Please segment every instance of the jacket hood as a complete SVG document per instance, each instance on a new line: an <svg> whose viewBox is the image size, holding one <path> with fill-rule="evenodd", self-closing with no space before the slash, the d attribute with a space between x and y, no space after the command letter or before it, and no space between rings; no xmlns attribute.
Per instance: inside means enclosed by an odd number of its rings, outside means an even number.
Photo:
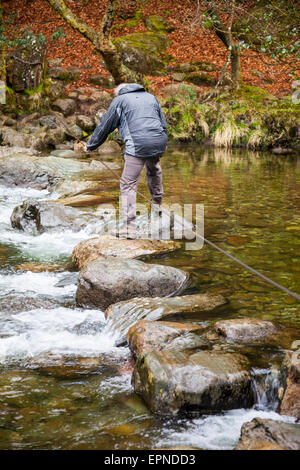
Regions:
<svg viewBox="0 0 300 470"><path fill-rule="evenodd" d="M127 85L119 91L118 96L120 96L120 95L132 92L141 91L145 91L145 88L142 86L138 84L134 83L131 83Z"/></svg>

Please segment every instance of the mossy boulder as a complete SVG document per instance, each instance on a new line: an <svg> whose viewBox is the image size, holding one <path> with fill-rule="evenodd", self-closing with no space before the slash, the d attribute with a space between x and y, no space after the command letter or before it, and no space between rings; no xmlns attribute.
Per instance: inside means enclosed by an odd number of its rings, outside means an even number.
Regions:
<svg viewBox="0 0 300 470"><path fill-rule="evenodd" d="M153 75L158 75L166 72L168 59L162 55L163 51L171 44L166 34L159 32L147 32L145 33L134 33L126 36L122 36L114 39L114 43L121 56L123 62L131 69L144 74Z"/></svg>
<svg viewBox="0 0 300 470"><path fill-rule="evenodd" d="M144 23L148 30L155 32L170 32L174 31L174 29L166 19L161 16L157 15L150 15L149 17L145 18Z"/></svg>
<svg viewBox="0 0 300 470"><path fill-rule="evenodd" d="M45 76L46 46L46 42L39 42L37 38L34 44L9 52L7 59L7 83L15 92L23 92L28 89L30 90L35 89L41 84Z"/></svg>

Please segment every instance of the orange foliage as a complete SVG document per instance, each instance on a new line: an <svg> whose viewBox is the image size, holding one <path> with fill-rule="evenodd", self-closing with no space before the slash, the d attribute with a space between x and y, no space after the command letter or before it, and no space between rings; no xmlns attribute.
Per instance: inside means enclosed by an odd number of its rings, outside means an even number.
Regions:
<svg viewBox="0 0 300 470"><path fill-rule="evenodd" d="M95 54L92 45L80 33L76 32L56 13L52 9L45 0L13 0L7 1L3 0L4 13L8 15L12 12L16 13L14 27L18 30L25 26L37 33L41 33L48 39L48 59L63 58L62 67L78 66L82 71L80 80L70 85L69 89L76 87L89 85L89 78L91 74L98 74L108 75L101 56ZM169 36L172 45L166 52L174 58L174 66L179 63L195 61L206 61L215 64L219 70L223 67L226 60L227 54L225 47L213 32L203 29L198 23L191 29L191 24L195 20L196 2L192 0L182 0L178 2L171 0L150 0L143 4L143 14L147 16L155 13L164 16L175 29ZM294 79L290 75L290 68L288 64L277 63L264 54L246 50L242 55L242 63L243 79L246 84L261 87L276 95L284 95L291 92L291 83ZM99 29L103 15L107 5L107 0L94 0L88 3L71 0L67 0L66 4L71 8L73 12L95 29ZM142 21L137 27L129 28L124 25L125 21L119 17L115 22L124 26L114 31L113 36L146 31ZM172 82L171 75L160 77L148 77L155 91L159 92L161 86ZM59 27L64 29L66 36L56 41L51 40L52 34L56 32ZM260 77L253 76L252 69L260 72L264 75ZM126 4L126 0L121 0L121 7ZM213 72L211 76L218 76L219 72Z"/></svg>

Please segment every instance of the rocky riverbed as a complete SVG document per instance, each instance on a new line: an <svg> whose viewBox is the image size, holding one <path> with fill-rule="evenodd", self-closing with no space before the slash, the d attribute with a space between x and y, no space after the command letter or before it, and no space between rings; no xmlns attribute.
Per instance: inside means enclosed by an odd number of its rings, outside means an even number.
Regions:
<svg viewBox="0 0 300 470"><path fill-rule="evenodd" d="M0 449L56 448L67 449L136 448L145 449L189 445L200 449L300 449L299 366L297 342L300 338L300 307L292 300L249 275L206 247L201 250L187 251L184 242L156 240L119 240L107 234L113 215L111 203L118 200L118 186L95 157L84 159L73 153L38 154L25 150L2 147L0 162L0 321L1 413ZM299 278L297 250L299 235L295 216L297 212L296 161L291 157L280 164L275 187L273 177L266 172L266 163L274 158L270 155L227 153L174 147L163 158L167 202L194 203L206 202L206 235L245 261L296 291ZM249 188L240 191L247 180L256 190L256 196L250 197ZM120 156L116 154L110 167L117 168L123 164ZM146 219L141 215L138 221L143 225ZM247 175L241 169L247 165ZM143 179L141 189L147 188Z"/></svg>

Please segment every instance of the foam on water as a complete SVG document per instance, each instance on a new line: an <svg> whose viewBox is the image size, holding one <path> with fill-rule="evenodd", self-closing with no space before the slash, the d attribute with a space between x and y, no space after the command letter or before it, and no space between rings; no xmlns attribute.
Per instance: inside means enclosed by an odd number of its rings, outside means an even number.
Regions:
<svg viewBox="0 0 300 470"><path fill-rule="evenodd" d="M73 249L76 244L92 235L101 232L102 226L97 218L83 229L77 232L70 230L61 231L58 226L57 232L43 233L39 235L33 236L24 232L13 229L10 223L10 219L13 209L27 199L32 198L40 200L52 200L56 199L60 196L54 193L50 193L46 190L38 190L18 187L14 188L8 188L0 185L0 238L2 243L8 243L13 244L24 252L28 253L31 257L41 260L46 260L56 258L62 255L70 255Z"/></svg>
<svg viewBox="0 0 300 470"><path fill-rule="evenodd" d="M76 290L76 284L71 284L61 287L55 285L70 273L66 272L62 273L51 273L47 272L35 273L28 271L26 272L21 272L14 274L0 274L0 295L17 294L26 294L36 297L39 295L58 298L63 297L73 297Z"/></svg>
<svg viewBox="0 0 300 470"><path fill-rule="evenodd" d="M169 428L164 430L165 437L157 442L157 448L182 445L196 447L209 450L228 450L232 449L237 445L240 435L241 426L245 423L257 417L264 419L270 419L279 420L285 422L295 422L294 418L280 415L273 411L261 411L253 409L240 409L229 411L223 414L203 417L195 419L186 425L182 431L173 431Z"/></svg>
<svg viewBox="0 0 300 470"><path fill-rule="evenodd" d="M0 329L2 337L0 341L0 363L10 363L19 360L25 360L47 352L60 355L72 355L90 357L105 353L119 357L127 357L129 349L115 347L116 338L112 335L103 334L102 330L105 322L104 312L97 310L91 310L69 309L60 307L52 309L38 309L13 315L9 319L3 318L2 325L0 320Z"/></svg>

